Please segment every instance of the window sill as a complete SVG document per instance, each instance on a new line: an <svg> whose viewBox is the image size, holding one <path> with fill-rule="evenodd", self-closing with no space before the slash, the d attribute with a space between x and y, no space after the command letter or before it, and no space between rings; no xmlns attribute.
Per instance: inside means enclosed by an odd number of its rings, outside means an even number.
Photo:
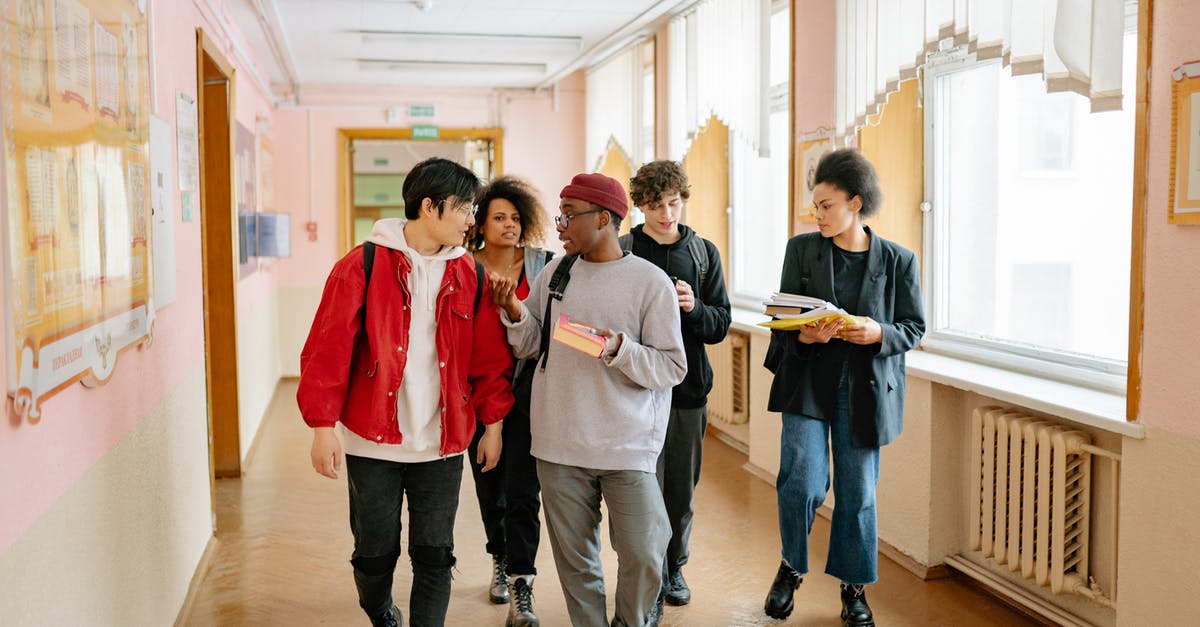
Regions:
<svg viewBox="0 0 1200 627"><path fill-rule="evenodd" d="M1126 400L1123 395L1033 376L917 349L909 352L906 358L908 375L971 392L1058 417L1071 422L1137 439L1144 439L1144 428L1140 423L1128 422L1125 418ZM732 328L756 336L769 337L771 331L756 324L769 319L762 312L734 306L732 310Z"/></svg>
<svg viewBox="0 0 1200 627"><path fill-rule="evenodd" d="M908 375L993 398L998 400L1052 415L1079 424L1137 439L1145 438L1143 425L1125 420L1126 398L1122 395L1032 376L977 363L920 350L909 351L906 359Z"/></svg>
<svg viewBox="0 0 1200 627"><path fill-rule="evenodd" d="M765 322L770 318L760 311L757 311L741 307L734 305L731 310L731 328L754 335L759 335L769 337L771 331L767 328L758 326L758 322Z"/></svg>

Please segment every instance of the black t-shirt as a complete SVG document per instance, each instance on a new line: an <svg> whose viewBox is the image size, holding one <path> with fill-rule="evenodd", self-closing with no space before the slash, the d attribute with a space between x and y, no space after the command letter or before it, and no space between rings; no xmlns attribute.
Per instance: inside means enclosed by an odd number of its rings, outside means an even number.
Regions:
<svg viewBox="0 0 1200 627"><path fill-rule="evenodd" d="M866 269L868 251L853 252L844 250L834 244L833 249L834 288L838 306L852 314L858 314L859 298Z"/></svg>
<svg viewBox="0 0 1200 627"><path fill-rule="evenodd" d="M857 314L861 289L866 269L867 251L855 252L847 251L833 245L834 292L837 306L852 314ZM856 346L838 339L834 339L821 349L826 364L833 367L822 368L814 372L814 382L820 388L826 390L836 390L844 371L844 365ZM827 418L835 415L835 409L832 404L837 397L831 393L820 400Z"/></svg>

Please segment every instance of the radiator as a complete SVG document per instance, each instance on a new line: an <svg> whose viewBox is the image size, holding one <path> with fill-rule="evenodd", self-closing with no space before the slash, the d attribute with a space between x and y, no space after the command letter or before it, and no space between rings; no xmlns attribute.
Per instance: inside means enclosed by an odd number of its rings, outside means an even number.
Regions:
<svg viewBox="0 0 1200 627"><path fill-rule="evenodd" d="M713 387L708 398L708 415L728 424L745 424L748 420L749 354L749 338L744 332L730 331L724 341L719 344L707 346L708 355L713 371Z"/></svg>
<svg viewBox="0 0 1200 627"><path fill-rule="evenodd" d="M970 546L974 551L1058 594L1065 592L1078 593L1102 602L1106 601L1089 576L1089 527L1091 512L1092 452L1104 451L1090 446L1090 435L1033 416L993 406L978 407L972 415L971 442Z"/></svg>

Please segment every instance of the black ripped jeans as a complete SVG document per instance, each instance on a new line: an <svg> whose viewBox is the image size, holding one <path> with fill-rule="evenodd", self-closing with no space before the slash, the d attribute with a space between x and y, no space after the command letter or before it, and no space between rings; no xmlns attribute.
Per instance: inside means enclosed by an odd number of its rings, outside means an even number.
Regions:
<svg viewBox="0 0 1200 627"><path fill-rule="evenodd" d="M451 569L455 563L453 552L453 532L462 476L462 455L423 463L401 463L347 455L350 522L355 542L352 562L360 605L369 616L378 617L386 613L393 603L391 591L395 566L400 554L401 510L405 494L408 498L409 527L408 534L408 553L412 564L413 578L409 599L408 624L414 627L440 627L444 624L451 591Z"/></svg>

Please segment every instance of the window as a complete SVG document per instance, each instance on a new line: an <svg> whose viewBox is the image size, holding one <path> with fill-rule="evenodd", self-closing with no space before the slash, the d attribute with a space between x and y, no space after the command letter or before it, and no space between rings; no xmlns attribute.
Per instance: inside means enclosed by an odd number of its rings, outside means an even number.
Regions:
<svg viewBox="0 0 1200 627"><path fill-rule="evenodd" d="M1136 27L1132 25L1125 38L1123 110L1092 114L1087 99L1072 93L1047 93L1041 75L1014 76L997 61L928 67L926 77L926 177L933 225L926 243L926 280L928 332L924 347L1039 375L1123 392L1128 342L1130 254L1130 208L1132 203Z"/></svg>
<svg viewBox="0 0 1200 627"><path fill-rule="evenodd" d="M734 304L761 310L761 302L779 287L779 275L789 227L790 114L789 109L790 43L791 21L787 3L776 2L773 7L770 22L770 35L768 67L769 157L764 158L738 138L730 136L731 195L733 199L733 259L729 266Z"/></svg>

